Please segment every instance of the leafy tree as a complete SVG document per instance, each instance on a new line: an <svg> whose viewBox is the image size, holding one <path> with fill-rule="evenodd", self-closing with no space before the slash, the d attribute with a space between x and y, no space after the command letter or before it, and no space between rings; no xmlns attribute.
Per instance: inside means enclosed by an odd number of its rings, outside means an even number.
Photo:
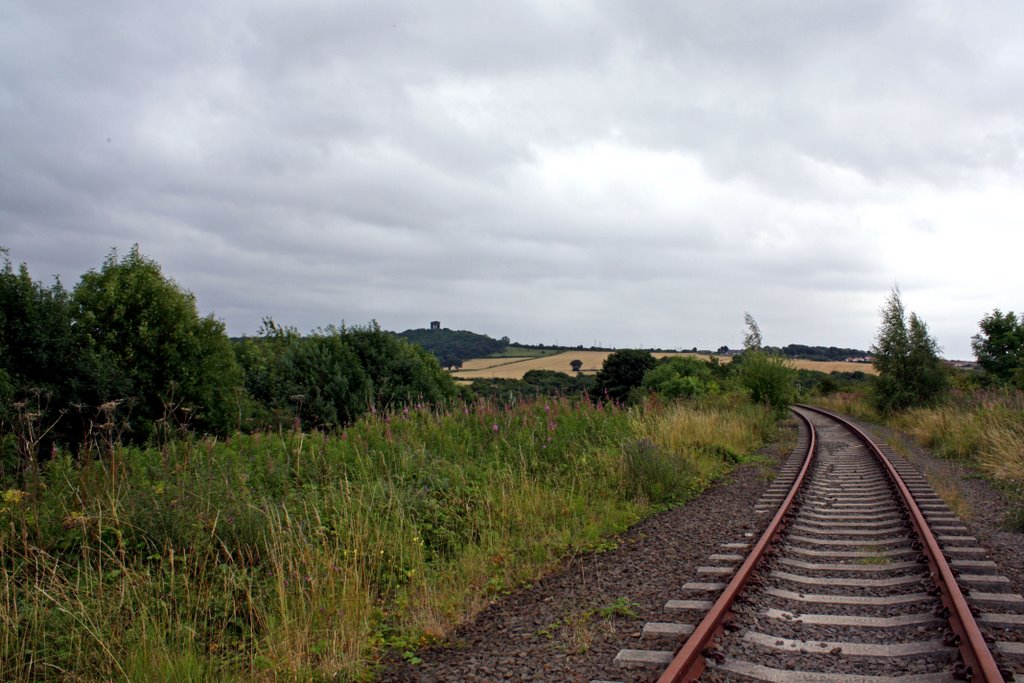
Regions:
<svg viewBox="0 0 1024 683"><path fill-rule="evenodd" d="M272 318L264 318L257 337L240 339L234 346L236 358L243 372L245 388L248 395L266 412L282 409L289 419L294 416L291 404L285 400L289 390L283 387L286 382L284 361L285 355L289 348L300 340L301 336L295 328L278 326ZM259 419L266 419L265 413Z"/></svg>
<svg viewBox="0 0 1024 683"><path fill-rule="evenodd" d="M988 382L1003 385L1011 383L1024 388L1024 315L1019 319L1013 311L1003 314L998 308L990 314L985 315L979 323L980 332L972 338L972 348Z"/></svg>
<svg viewBox="0 0 1024 683"><path fill-rule="evenodd" d="M580 372L583 364L582 360L577 359L573 359L570 363L571 370L574 372Z"/></svg>
<svg viewBox="0 0 1024 683"><path fill-rule="evenodd" d="M131 438L142 441L152 434L156 422L165 418L204 431L225 432L237 425L238 394L243 378L222 323L211 316L199 317L193 296L162 274L159 265L141 254L136 244L122 260L113 249L99 271L91 270L82 276L72 295L76 321L86 351L95 359L92 370L96 382L91 404L129 398Z"/></svg>
<svg viewBox="0 0 1024 683"><path fill-rule="evenodd" d="M747 330L744 337L744 349L750 351L760 350L763 344L762 335L758 325L755 320L749 312L745 312L744 317Z"/></svg>
<svg viewBox="0 0 1024 683"><path fill-rule="evenodd" d="M86 372L94 360L83 350L73 322L70 296L58 279L48 288L32 279L24 262L16 271L6 257L6 250L0 249L5 259L0 273L0 368L3 390L0 420L13 427L16 408L19 403L49 435L38 444L41 452L48 452L53 437L67 441L71 423L63 417L94 383L94 379Z"/></svg>
<svg viewBox="0 0 1024 683"><path fill-rule="evenodd" d="M304 337L293 328L281 327L268 318L261 329L260 338L243 340L235 350L245 372L246 388L263 408L263 420L276 416L279 425L298 415L306 425L321 428L332 428L350 423L371 408L385 410L416 402L438 404L458 396L458 390L450 376L442 370L435 357L424 349L395 335L382 331L376 323L363 327L328 327Z"/></svg>
<svg viewBox="0 0 1024 683"><path fill-rule="evenodd" d="M328 427L349 422L363 413L367 405L367 379L359 361L343 341L338 331L332 328L303 337L295 328L278 325L271 318L265 318L256 338L245 338L235 345L236 356L244 373L246 390L258 407L253 411L257 424L290 425L296 417L305 425L313 427Z"/></svg>
<svg viewBox="0 0 1024 683"><path fill-rule="evenodd" d="M597 374L595 389L600 393L605 393L614 400L622 402L628 398L631 390L641 386L646 372L655 366L657 360L646 350L628 349L615 352L606 357L601 369Z"/></svg>
<svg viewBox="0 0 1024 683"><path fill-rule="evenodd" d="M58 280L48 289L32 280L24 262L15 273L9 260L5 259L4 267L0 274L0 362L19 385L30 384L40 388L50 389L59 386L67 372L67 362L74 354L75 346L71 333L72 328L68 295Z"/></svg>
<svg viewBox="0 0 1024 683"><path fill-rule="evenodd" d="M524 375L522 381L528 389L523 392L523 396L552 396L556 395L569 396L580 396L594 384L594 377L582 375L570 375L566 373L550 370L529 370Z"/></svg>
<svg viewBox="0 0 1024 683"><path fill-rule="evenodd" d="M940 399L948 387L949 380L948 373L939 357L939 347L928 331L927 325L913 312L908 319L898 287L894 287L881 312L881 323L875 344L872 348L875 366L879 373L874 386L874 401L877 408L884 414L916 406L933 404Z"/></svg>
<svg viewBox="0 0 1024 683"><path fill-rule="evenodd" d="M666 398L694 398L710 393L717 393L719 386L714 380L713 371L708 363L693 357L679 356L669 356L658 361L656 366L647 372L643 379L643 387Z"/></svg>
<svg viewBox="0 0 1024 683"><path fill-rule="evenodd" d="M351 423L366 411L370 381L356 354L337 331L330 329L313 334L289 344L282 360L284 381L278 387L278 406L292 401L304 423L317 427L330 427Z"/></svg>
<svg viewBox="0 0 1024 683"><path fill-rule="evenodd" d="M754 402L768 406L777 413L783 413L796 396L796 373L780 354L768 351L762 348L763 340L760 330L755 320L749 313L745 313L745 322L747 329L744 338L745 349L740 356L734 359L732 372L736 372L740 383L749 393Z"/></svg>
<svg viewBox="0 0 1024 683"><path fill-rule="evenodd" d="M367 401L380 408L386 409L420 401L431 404L438 404L455 397L458 393L453 380L441 367L436 358L427 350L395 335L382 331L375 321L368 326L342 329L345 342L354 352L366 373L369 383Z"/></svg>

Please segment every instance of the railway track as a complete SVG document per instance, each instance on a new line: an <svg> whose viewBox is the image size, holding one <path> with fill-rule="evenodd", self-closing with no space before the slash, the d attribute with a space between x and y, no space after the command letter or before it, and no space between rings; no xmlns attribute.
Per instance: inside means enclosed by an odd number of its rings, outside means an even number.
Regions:
<svg viewBox="0 0 1024 683"><path fill-rule="evenodd" d="M763 535L723 544L698 571L699 576L664 605L678 620L647 624L642 632L651 649L624 650L615 658L629 681L781 681L858 683L955 681L962 680L1024 683L1024 598L1008 590L1008 583L967 530L911 465L836 416L800 406L801 435L796 449L758 504L757 513L772 517Z"/></svg>

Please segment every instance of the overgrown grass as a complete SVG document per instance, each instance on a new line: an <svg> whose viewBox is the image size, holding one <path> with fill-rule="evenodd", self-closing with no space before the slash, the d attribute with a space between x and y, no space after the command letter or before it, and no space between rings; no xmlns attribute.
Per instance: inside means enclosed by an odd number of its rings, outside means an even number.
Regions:
<svg viewBox="0 0 1024 683"><path fill-rule="evenodd" d="M865 392L838 392L825 396L817 396L811 402L816 405L831 411L843 414L859 420L878 422L882 422L882 417L873 406Z"/></svg>
<svg viewBox="0 0 1024 683"><path fill-rule="evenodd" d="M1012 507L1008 524L1019 531L1024 531L1024 397L1022 393L976 391L972 392L958 392L942 406L929 409L912 409L891 419L893 426L909 433L938 454L976 467L1003 487L1011 498Z"/></svg>
<svg viewBox="0 0 1024 683"><path fill-rule="evenodd" d="M22 488L8 488L0 504L0 680L363 680L370 677L384 650L394 647L412 658L417 647L441 636L499 595L548 571L567 554L602 547L607 538L655 510L694 495L768 439L774 424L765 411L745 404L665 407L652 403L631 409L558 399L499 408L486 402L449 412L418 410L368 416L341 434L286 432L235 436L228 440L185 440L150 449L116 448L101 460L78 465L61 452Z"/></svg>

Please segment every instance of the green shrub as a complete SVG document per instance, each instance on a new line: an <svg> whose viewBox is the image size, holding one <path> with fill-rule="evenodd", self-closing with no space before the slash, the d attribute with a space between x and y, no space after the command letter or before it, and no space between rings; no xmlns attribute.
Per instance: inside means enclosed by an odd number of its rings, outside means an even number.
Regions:
<svg viewBox="0 0 1024 683"><path fill-rule="evenodd" d="M796 373L783 357L756 350L747 349L739 358L738 376L740 384L748 391L753 403L766 406L778 414L783 414L794 400L796 393Z"/></svg>

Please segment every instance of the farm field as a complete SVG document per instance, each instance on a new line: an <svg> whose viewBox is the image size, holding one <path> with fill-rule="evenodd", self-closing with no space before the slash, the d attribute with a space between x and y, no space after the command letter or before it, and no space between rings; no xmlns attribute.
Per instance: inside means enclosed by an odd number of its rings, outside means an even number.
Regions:
<svg viewBox="0 0 1024 683"><path fill-rule="evenodd" d="M832 361L828 362L797 359L791 361L794 368L816 371L825 373L838 372L861 372L871 375L879 374L873 364L869 363L858 363L839 361Z"/></svg>
<svg viewBox="0 0 1024 683"><path fill-rule="evenodd" d="M582 372L590 374L596 373L601 367L605 359L612 352L602 351L567 351L552 355L535 358L478 358L465 361L461 370L451 373L456 380L466 380L490 378L521 379L529 370L550 370L571 373L570 362L575 359L582 361ZM873 365L865 363L833 362L824 362L804 360L791 360L793 367L827 373L834 372L863 372L869 374L877 374ZM694 356L707 360L712 356L683 352L654 353L657 358L677 355ZM719 357L721 362L730 362L730 357Z"/></svg>

